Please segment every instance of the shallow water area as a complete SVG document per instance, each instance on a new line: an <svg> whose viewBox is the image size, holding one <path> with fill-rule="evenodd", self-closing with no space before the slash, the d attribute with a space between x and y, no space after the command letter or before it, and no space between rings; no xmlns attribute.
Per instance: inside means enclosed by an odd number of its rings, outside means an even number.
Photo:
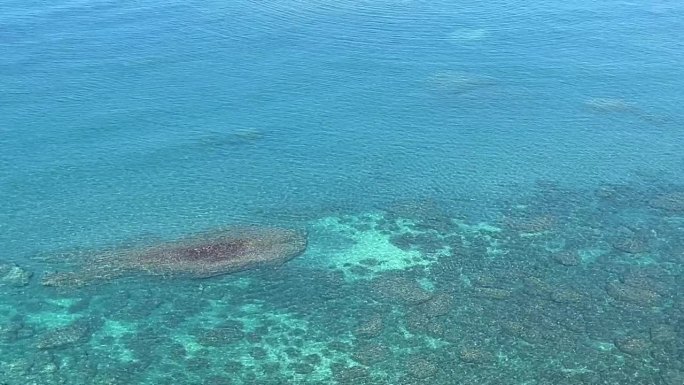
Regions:
<svg viewBox="0 0 684 385"><path fill-rule="evenodd" d="M684 55L679 38L684 32L682 2L539 2L286 0L58 2L10 1L0 7L0 24L7 27L0 40L0 345L0 384L454 384L684 384L684 98ZM279 262L184 276L164 256L186 255L184 268L196 268L205 258L244 253L244 244L185 243L197 235L232 228L285 229L304 235L293 252L269 251L262 236L252 236L251 258L271 256ZM80 284L55 287L43 285L53 272L68 272Z"/></svg>

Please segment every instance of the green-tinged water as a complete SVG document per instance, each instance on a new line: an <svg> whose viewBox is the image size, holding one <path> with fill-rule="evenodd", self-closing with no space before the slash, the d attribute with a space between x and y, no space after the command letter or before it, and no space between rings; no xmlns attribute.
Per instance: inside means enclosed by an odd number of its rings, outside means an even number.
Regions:
<svg viewBox="0 0 684 385"><path fill-rule="evenodd" d="M450 383L591 384L679 384L683 377L681 365L684 301L681 295L684 252L684 189L670 186L640 188L628 184L606 185L594 190L573 190L545 183L533 194L501 205L498 219L480 222L461 214L454 202L404 201L370 212L331 214L308 221L309 250L285 265L207 279L166 278L137 275L78 288L48 288L3 278L2 372L7 384L24 383L277 384L288 383L385 384Z"/></svg>

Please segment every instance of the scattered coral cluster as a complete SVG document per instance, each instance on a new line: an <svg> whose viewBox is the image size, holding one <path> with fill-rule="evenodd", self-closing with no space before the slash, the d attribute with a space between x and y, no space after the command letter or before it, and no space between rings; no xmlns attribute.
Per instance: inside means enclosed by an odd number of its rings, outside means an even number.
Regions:
<svg viewBox="0 0 684 385"><path fill-rule="evenodd" d="M592 190L575 190L544 183L533 195L495 205L484 215L460 212L457 205L429 201L401 202L379 211L320 218L309 223L309 248L303 255L278 269L260 269L199 280L184 277L207 277L233 269L220 258L215 266L213 256L250 254L244 250L272 250L268 255L286 259L302 251L305 242L291 232L261 234L250 246L238 242L180 243L153 248L120 263L126 270L163 275L181 273L179 279L158 281L148 276L64 292L41 286L5 287L17 300L0 306L0 377L8 384L40 383L141 384L413 384L653 384L676 385L684 383L684 195L678 186L608 185Z"/></svg>

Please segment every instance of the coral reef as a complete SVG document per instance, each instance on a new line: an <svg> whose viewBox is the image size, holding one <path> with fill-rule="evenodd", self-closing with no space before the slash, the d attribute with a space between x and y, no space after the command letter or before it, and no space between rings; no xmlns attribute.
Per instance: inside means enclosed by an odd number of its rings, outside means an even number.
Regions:
<svg viewBox="0 0 684 385"><path fill-rule="evenodd" d="M516 232L526 234L532 234L545 232L553 229L556 224L557 219L553 216L548 214L534 214L522 212L516 212L504 217L503 223L506 227Z"/></svg>
<svg viewBox="0 0 684 385"><path fill-rule="evenodd" d="M613 241L612 246L617 250L625 253L632 254L636 254L643 253L649 250L649 246L647 240L637 236L621 236Z"/></svg>
<svg viewBox="0 0 684 385"><path fill-rule="evenodd" d="M349 366L341 364L332 367L333 377L338 385L370 384L374 383L369 372L365 367L359 366Z"/></svg>
<svg viewBox="0 0 684 385"><path fill-rule="evenodd" d="M417 307L417 310L423 314L428 317L437 317L447 315L451 310L453 306L453 298L451 294L447 293L436 293L436 294L424 302L420 303Z"/></svg>
<svg viewBox="0 0 684 385"><path fill-rule="evenodd" d="M375 314L368 319L359 324L355 331L355 335L359 338L365 339L372 338L379 336L382 332L384 328L384 322L382 314Z"/></svg>
<svg viewBox="0 0 684 385"><path fill-rule="evenodd" d="M458 352L459 358L462 362L473 364L483 364L491 362L494 360L494 355L489 352L485 351L480 348L473 346L462 346Z"/></svg>
<svg viewBox="0 0 684 385"><path fill-rule="evenodd" d="M373 293L378 299L403 304L415 304L423 302L431 298L432 294L420 286L419 282L407 277L399 275L389 275L376 278L372 284Z"/></svg>
<svg viewBox="0 0 684 385"><path fill-rule="evenodd" d="M581 264L582 260L578 253L573 251L563 251L556 253L554 253L552 257L555 262L564 266L576 266Z"/></svg>
<svg viewBox="0 0 684 385"><path fill-rule="evenodd" d="M497 288L487 287L478 287L473 290L474 296L482 298L485 298L497 300L503 300L508 298L513 294L509 290Z"/></svg>
<svg viewBox="0 0 684 385"><path fill-rule="evenodd" d="M91 329L87 321L81 320L67 326L51 330L41 335L37 343L37 349L51 349L60 348L72 344L85 341L89 336Z"/></svg>
<svg viewBox="0 0 684 385"><path fill-rule="evenodd" d="M684 191L674 191L661 194L651 199L649 202L650 205L655 208L664 210L669 212L678 213L684 212Z"/></svg>
<svg viewBox="0 0 684 385"><path fill-rule="evenodd" d="M32 272L26 270L16 265L12 264L4 264L0 263L0 286L4 285L9 286L16 287L20 287L28 285L30 280L32 276Z"/></svg>
<svg viewBox="0 0 684 385"><path fill-rule="evenodd" d="M406 371L409 376L413 378L418 379L424 380L433 377L437 374L438 370L438 365L429 358L422 355L414 355L409 357L406 363Z"/></svg>
<svg viewBox="0 0 684 385"><path fill-rule="evenodd" d="M363 344L359 345L353 355L353 359L357 362L363 365L370 366L384 361L390 357L391 353L389 347L381 343L375 343L371 344Z"/></svg>
<svg viewBox="0 0 684 385"><path fill-rule="evenodd" d="M242 329L242 325L238 322L225 322L220 325L215 326L211 328L203 328L197 331L196 338L199 344L206 346L224 346L239 341L245 337L245 334Z"/></svg>
<svg viewBox="0 0 684 385"><path fill-rule="evenodd" d="M649 288L641 286L634 286L618 281L608 282L606 286L606 291L611 297L618 301L630 303L645 307L658 306L662 304L664 300L662 296Z"/></svg>
<svg viewBox="0 0 684 385"><path fill-rule="evenodd" d="M615 344L620 351L632 355L642 355L647 353L651 345L646 339L641 338L637 337L628 336L619 338L615 342Z"/></svg>
<svg viewBox="0 0 684 385"><path fill-rule="evenodd" d="M675 186L603 186L601 191L567 191L546 182L538 194L505 202L487 214L489 219L505 218L496 226L451 215L436 203L402 204L400 208L316 219L308 226L313 243L305 255L281 269L257 269L223 279L196 281L176 278L158 286L137 278L80 290L47 290L34 284L17 291L35 293L35 297L7 296L8 306L0 305L1 378L12 385L34 383L174 384L179 383L283 384L288 383L372 384L529 383L570 385L575 383L680 384L683 377L681 362L684 302L681 296L684 248L681 218L643 198L682 190ZM253 232L246 238L215 234L143 248L119 250L101 255L62 279L86 283L137 274L199 278L234 271L230 256L238 257L258 249L280 261L306 244L295 235Z"/></svg>

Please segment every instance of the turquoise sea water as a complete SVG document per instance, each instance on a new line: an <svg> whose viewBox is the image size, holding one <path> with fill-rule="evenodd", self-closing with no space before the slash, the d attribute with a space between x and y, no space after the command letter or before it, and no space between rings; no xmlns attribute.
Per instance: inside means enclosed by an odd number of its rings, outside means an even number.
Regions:
<svg viewBox="0 0 684 385"><path fill-rule="evenodd" d="M351 0L123 1L7 1L0 7L0 384L597 384L681 384L684 380L684 97L684 4L678 1L473 1ZM52 271L88 272L95 264L118 270L135 251L229 226L290 228L307 234L307 250L286 264L204 279L137 271L114 280L101 275L83 287L45 287L43 278Z"/></svg>

